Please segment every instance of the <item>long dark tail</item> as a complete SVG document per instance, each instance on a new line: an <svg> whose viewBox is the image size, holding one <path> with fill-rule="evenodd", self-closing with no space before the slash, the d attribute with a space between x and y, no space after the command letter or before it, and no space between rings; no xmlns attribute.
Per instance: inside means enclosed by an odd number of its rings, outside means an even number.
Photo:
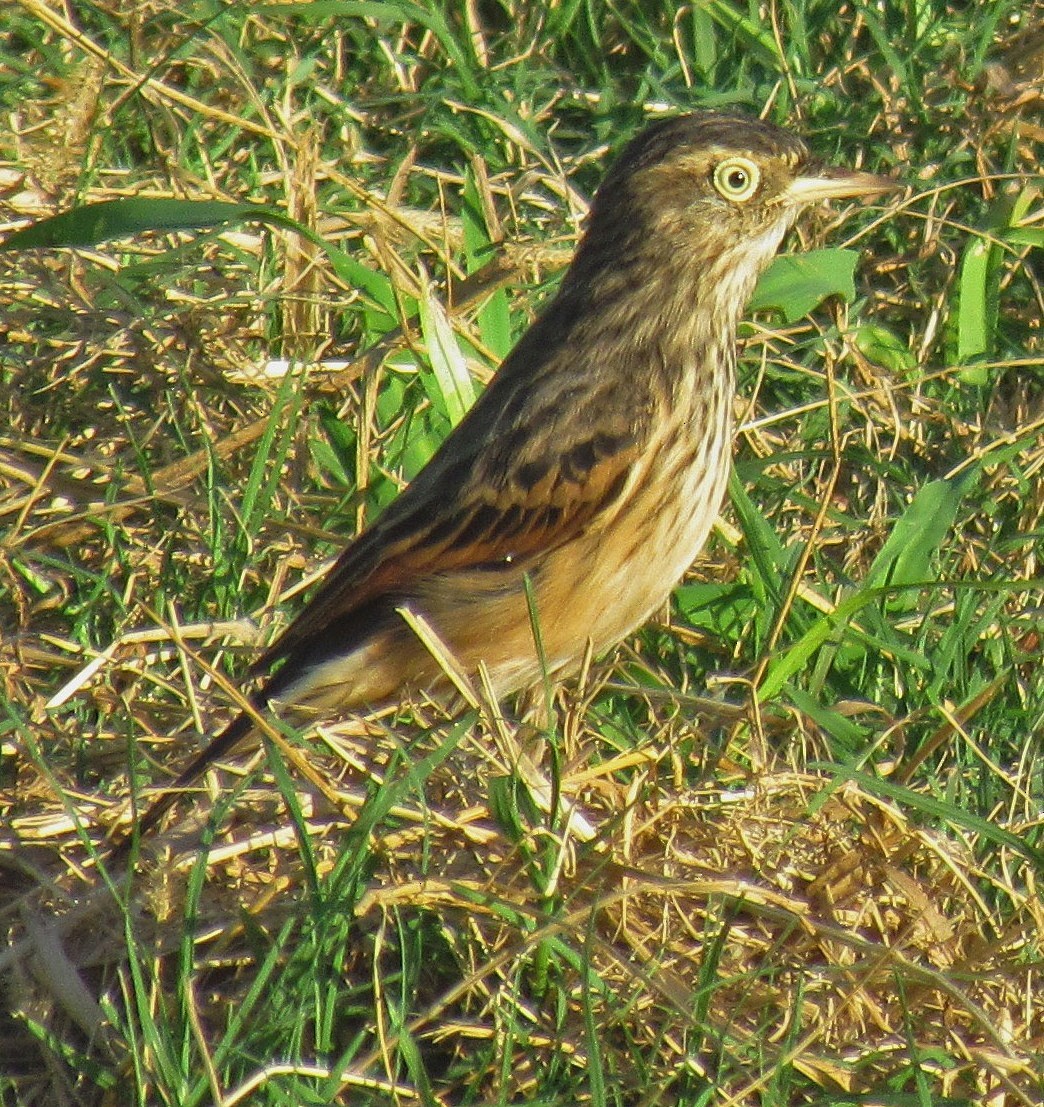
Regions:
<svg viewBox="0 0 1044 1107"><path fill-rule="evenodd" d="M159 796L138 820L135 828L116 842L108 860L112 862L125 856L136 833L139 838L149 833L176 802L184 790L195 783L202 775L208 766L230 751L254 729L254 720L250 714L243 712L236 717L207 744L181 772L165 792Z"/></svg>

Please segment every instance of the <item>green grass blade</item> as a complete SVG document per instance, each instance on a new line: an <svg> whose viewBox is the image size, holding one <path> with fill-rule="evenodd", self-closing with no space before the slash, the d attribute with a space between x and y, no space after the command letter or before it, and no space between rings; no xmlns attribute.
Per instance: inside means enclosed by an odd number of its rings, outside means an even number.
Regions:
<svg viewBox="0 0 1044 1107"><path fill-rule="evenodd" d="M933 560L953 523L967 482L951 480L935 480L918 491L904 513L894 525L888 538L867 573L862 587L873 588L884 586L900 588L930 579Z"/></svg>
<svg viewBox="0 0 1044 1107"><path fill-rule="evenodd" d="M961 827L982 841L1011 850L1023 857L1036 867L1038 871L1044 873L1044 853L1030 845L1020 837L988 820L958 806L858 769L830 764L816 763L808 767L832 774L840 781L852 781L871 794L878 795L901 804L906 809L916 811L930 818Z"/></svg>
<svg viewBox="0 0 1044 1107"><path fill-rule="evenodd" d="M421 330L434 376L436 387L431 393L437 406L446 416L452 426L456 426L474 403L475 390L465 357L458 342L445 309L437 298L431 284L427 283L419 303Z"/></svg>
<svg viewBox="0 0 1044 1107"><path fill-rule="evenodd" d="M186 200L156 197L136 197L87 204L39 221L10 235L0 246L0 250L63 247L90 247L109 240L132 237L143 232L169 232L208 229L226 224L258 220L274 222L284 225L289 221L281 213L258 205L218 201Z"/></svg>
<svg viewBox="0 0 1044 1107"><path fill-rule="evenodd" d="M334 19L340 20L355 19L372 20L383 26L395 28L412 23L418 23L433 33L461 80L465 94L477 100L480 90L473 51L459 41L438 7L412 3L407 0L311 0L305 4L274 4L266 8L266 16L280 15L312 23ZM467 43L467 35L459 36Z"/></svg>

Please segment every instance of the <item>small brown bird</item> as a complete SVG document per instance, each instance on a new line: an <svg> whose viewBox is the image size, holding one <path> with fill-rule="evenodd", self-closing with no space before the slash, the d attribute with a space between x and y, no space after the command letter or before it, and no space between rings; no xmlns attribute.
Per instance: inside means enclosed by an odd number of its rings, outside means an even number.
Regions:
<svg viewBox="0 0 1044 1107"><path fill-rule="evenodd" d="M721 505L731 461L737 321L757 280L802 208L819 200L877 194L896 186L886 178L820 164L800 139L768 123L735 115L701 112L658 121L628 144L596 193L583 239L554 299L511 352L479 400L424 469L377 521L349 544L305 608L258 663L271 674L253 700L262 711L272 703L335 712L383 704L411 689L438 692L445 675L401 613L411 610L429 623L467 673L484 662L498 696L525 689L542 678L524 587L528 577L551 677L561 677L578 667L589 646L598 655L659 610L703 545ZM139 821L142 833L155 824L183 788L252 729L251 717L241 714L204 749Z"/></svg>

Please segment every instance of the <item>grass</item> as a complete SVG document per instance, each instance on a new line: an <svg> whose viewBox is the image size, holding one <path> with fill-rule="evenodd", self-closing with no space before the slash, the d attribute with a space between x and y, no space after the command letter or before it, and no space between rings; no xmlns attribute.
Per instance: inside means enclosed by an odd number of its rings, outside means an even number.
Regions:
<svg viewBox="0 0 1044 1107"><path fill-rule="evenodd" d="M64 1103L1038 1104L1044 1096L1041 966L1042 516L1041 203L1037 170L1041 5L864 4L504 4L74 5L58 10L25 0L8 4L0 37L0 218L7 229L88 203L137 196L140 225L160 225L165 199L252 204L312 230L249 220L0 255L1 743L2 1103ZM859 255L852 286L808 306L785 267L745 331L741 427L729 506L708 552L677 591L671 611L565 690L539 748L482 697L458 720L419 702L373 718L334 720L306 736L280 731L229 761L126 876L96 863L99 844L149 782L161 782L231 710L250 657L289 617L326 559L416 473L555 285L611 153L650 115L691 106L742 107L798 128L823 157L905 176L910 190L889 206L811 215L801 247L847 247ZM532 757L566 806L539 805Z"/></svg>

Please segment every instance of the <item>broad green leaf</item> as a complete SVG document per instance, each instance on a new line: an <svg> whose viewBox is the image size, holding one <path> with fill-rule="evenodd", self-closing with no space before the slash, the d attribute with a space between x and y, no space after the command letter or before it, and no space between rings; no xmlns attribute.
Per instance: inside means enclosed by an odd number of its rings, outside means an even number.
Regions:
<svg viewBox="0 0 1044 1107"><path fill-rule="evenodd" d="M1039 248L1044 247L1044 228L1036 227L1018 227L1011 230L1004 236L1006 241L1014 245L1026 245Z"/></svg>
<svg viewBox="0 0 1044 1107"><path fill-rule="evenodd" d="M347 422L339 418L335 406L329 403L320 403L314 406L325 436L314 436L310 442L311 451L321 469L334 475L335 479L345 486L350 486L355 480L357 435Z"/></svg>
<svg viewBox="0 0 1044 1107"><path fill-rule="evenodd" d="M821 703L815 698L799 688L791 686L786 691L792 703L823 730L837 740L842 750L849 755L853 755L866 746L868 728L853 721L836 710Z"/></svg>
<svg viewBox="0 0 1044 1107"><path fill-rule="evenodd" d="M694 60L701 73L708 74L712 72L718 57L717 39L715 33L712 18L707 11L698 5L689 7L688 16L691 26L691 38ZM679 9L678 18L681 19L684 9Z"/></svg>
<svg viewBox="0 0 1044 1107"><path fill-rule="evenodd" d="M783 654L772 662L757 690L758 699L762 702L769 702L777 696L787 681L810 665L817 650L837 635L839 629L843 628L861 610L885 594L885 589L867 589L849 597L837 606L832 614L822 616Z"/></svg>
<svg viewBox="0 0 1044 1107"><path fill-rule="evenodd" d="M1027 187L1015 194L1007 193L997 198L991 206L982 232L968 243L962 258L959 286L957 321L958 361L967 362L990 354L994 347L999 311L1001 268L1007 244L1038 246L1044 239L1044 231L1032 224L1035 220L1030 208L1039 200L1036 188ZM986 369L973 367L962 374L962 379L975 384L986 384Z"/></svg>
<svg viewBox="0 0 1044 1107"><path fill-rule="evenodd" d="M894 37L871 6L867 5L860 9L860 17L864 20L867 29L884 60L886 69L905 87L908 81L908 69L905 61L908 48L906 43L896 44Z"/></svg>
<svg viewBox="0 0 1044 1107"><path fill-rule="evenodd" d="M756 612L757 602L751 589L741 582L724 583L700 581L693 581L676 587L673 595L678 611L689 626L705 630L713 634L726 634L747 623Z"/></svg>
<svg viewBox="0 0 1044 1107"><path fill-rule="evenodd" d="M916 357L906 344L888 328L873 324L864 324L855 330L854 341L857 348L869 361L891 371L906 374L916 368Z"/></svg>
<svg viewBox="0 0 1044 1107"><path fill-rule="evenodd" d="M391 281L387 275L370 268L351 255L330 246L327 251L339 277L347 286L361 290L382 309L383 319L371 321L381 330L391 329L395 324L397 312L396 300Z"/></svg>
<svg viewBox="0 0 1044 1107"><path fill-rule="evenodd" d="M998 303L994 277L999 261L998 248L986 239L977 237L970 242L965 250L961 265L958 308L958 359L964 362L986 354L990 348L997 318Z"/></svg>
<svg viewBox="0 0 1044 1107"><path fill-rule="evenodd" d="M854 271L859 255L855 251L837 248L817 250L801 254L782 255L776 258L760 280L751 301L750 310L775 310L780 312L787 323L792 323L805 316L827 298L839 294L846 302L855 298Z"/></svg>

